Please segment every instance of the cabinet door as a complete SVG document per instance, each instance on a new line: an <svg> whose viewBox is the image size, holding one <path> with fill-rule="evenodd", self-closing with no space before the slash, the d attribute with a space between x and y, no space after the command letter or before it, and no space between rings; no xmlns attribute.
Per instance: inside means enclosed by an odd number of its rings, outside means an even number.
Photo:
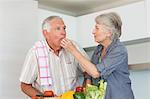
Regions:
<svg viewBox="0 0 150 99"><path fill-rule="evenodd" d="M147 27L147 32L149 35L150 38L150 0L145 0L146 10L146 15Z"/></svg>
<svg viewBox="0 0 150 99"><path fill-rule="evenodd" d="M144 38L148 36L148 34L146 28L146 11L145 2L143 1L141 2L139 2L131 4L121 7L115 9L121 16L123 24L122 29L122 33L121 40L124 41L128 41L138 39Z"/></svg>

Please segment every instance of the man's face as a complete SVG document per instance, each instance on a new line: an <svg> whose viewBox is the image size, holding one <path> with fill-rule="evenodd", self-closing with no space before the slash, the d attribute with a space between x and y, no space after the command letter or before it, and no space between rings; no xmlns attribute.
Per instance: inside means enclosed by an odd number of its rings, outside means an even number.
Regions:
<svg viewBox="0 0 150 99"><path fill-rule="evenodd" d="M66 36L66 29L65 31L66 27L67 26L65 26L63 21L60 19L56 19L58 18L54 19L49 22L50 26L50 32L47 32L46 40L47 38L48 42L52 42L55 46L60 46L60 44L61 40L65 38Z"/></svg>

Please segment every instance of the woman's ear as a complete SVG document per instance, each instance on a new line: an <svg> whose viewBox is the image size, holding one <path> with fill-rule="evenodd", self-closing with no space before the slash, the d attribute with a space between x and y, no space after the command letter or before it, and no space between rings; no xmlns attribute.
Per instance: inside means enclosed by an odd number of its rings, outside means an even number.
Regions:
<svg viewBox="0 0 150 99"><path fill-rule="evenodd" d="M112 36L112 30L110 30L112 29L108 30L107 36L110 37Z"/></svg>

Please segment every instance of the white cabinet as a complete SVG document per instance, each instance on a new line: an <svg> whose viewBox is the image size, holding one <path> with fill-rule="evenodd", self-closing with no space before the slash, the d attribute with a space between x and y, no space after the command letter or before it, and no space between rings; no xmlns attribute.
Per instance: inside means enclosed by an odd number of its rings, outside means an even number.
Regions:
<svg viewBox="0 0 150 99"><path fill-rule="evenodd" d="M121 40L124 41L128 41L138 39L144 38L148 36L148 34L146 30L146 11L145 2L143 1L141 2L135 3L128 5L127 5L123 7L117 8L118 13L121 15L122 21L123 22L122 33Z"/></svg>
<svg viewBox="0 0 150 99"><path fill-rule="evenodd" d="M150 42L146 42L144 43L137 44L131 45L127 45L126 47L128 51L128 61L129 59L128 63L131 64L137 64L146 63L150 63L150 50L149 52L150 48Z"/></svg>
<svg viewBox="0 0 150 99"><path fill-rule="evenodd" d="M147 26L147 32L150 36L150 0L145 0L146 10L146 14Z"/></svg>
<svg viewBox="0 0 150 99"><path fill-rule="evenodd" d="M138 2L122 6L110 9L97 12L90 14L77 17L77 41L80 42L80 43L82 47L86 47L95 46L96 44L94 41L92 34L92 30L94 26L95 23L94 20L97 15L107 12L117 12L121 17L123 23L122 32L121 41L128 41L142 38L149 37L149 35L146 30L146 13L145 2L143 1L139 1L141 2Z"/></svg>

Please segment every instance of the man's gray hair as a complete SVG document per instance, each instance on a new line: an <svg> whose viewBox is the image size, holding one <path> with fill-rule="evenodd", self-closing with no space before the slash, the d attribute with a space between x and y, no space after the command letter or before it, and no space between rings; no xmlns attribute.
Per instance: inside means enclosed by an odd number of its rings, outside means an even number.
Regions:
<svg viewBox="0 0 150 99"><path fill-rule="evenodd" d="M121 32L122 22L120 17L117 13L113 12L109 12L111 13L105 13L100 15L95 18L96 23L104 25L110 27L112 30L112 35L111 40L117 39L121 36Z"/></svg>
<svg viewBox="0 0 150 99"><path fill-rule="evenodd" d="M51 27L49 23L51 21L54 19L61 19L62 21L62 18L58 16L50 16L48 17L43 21L42 26L42 30L47 30L49 32Z"/></svg>

